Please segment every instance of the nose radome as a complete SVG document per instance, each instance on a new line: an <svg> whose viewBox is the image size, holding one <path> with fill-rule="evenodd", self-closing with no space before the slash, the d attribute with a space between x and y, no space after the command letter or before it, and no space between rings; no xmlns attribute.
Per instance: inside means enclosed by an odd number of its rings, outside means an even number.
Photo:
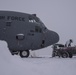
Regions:
<svg viewBox="0 0 76 75"><path fill-rule="evenodd" d="M50 32L50 36L49 34L51 41L52 39L52 43L57 43L59 40L59 36L56 32L52 31L48 31Z"/></svg>
<svg viewBox="0 0 76 75"><path fill-rule="evenodd" d="M57 43L59 40L59 36L56 32L49 30L48 30L46 34L46 44L47 46Z"/></svg>

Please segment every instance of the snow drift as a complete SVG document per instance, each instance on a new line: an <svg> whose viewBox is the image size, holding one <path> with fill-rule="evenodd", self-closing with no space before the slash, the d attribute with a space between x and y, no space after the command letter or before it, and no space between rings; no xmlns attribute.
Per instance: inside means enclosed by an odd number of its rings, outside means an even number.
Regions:
<svg viewBox="0 0 76 75"><path fill-rule="evenodd" d="M76 73L76 58L75 57L71 59L69 58L64 58L66 59L62 58L47 58L49 57L43 58L25 58L23 59L18 56L14 55L16 56L12 56L7 47L7 43L2 41L0 41L0 75L75 75Z"/></svg>

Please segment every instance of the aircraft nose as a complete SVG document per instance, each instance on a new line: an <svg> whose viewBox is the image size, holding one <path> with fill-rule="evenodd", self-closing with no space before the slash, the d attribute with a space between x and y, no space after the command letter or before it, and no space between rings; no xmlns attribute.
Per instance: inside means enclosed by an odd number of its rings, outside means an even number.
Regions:
<svg viewBox="0 0 76 75"><path fill-rule="evenodd" d="M57 43L59 40L59 36L56 32L49 30L48 30L46 34L46 46L47 46Z"/></svg>

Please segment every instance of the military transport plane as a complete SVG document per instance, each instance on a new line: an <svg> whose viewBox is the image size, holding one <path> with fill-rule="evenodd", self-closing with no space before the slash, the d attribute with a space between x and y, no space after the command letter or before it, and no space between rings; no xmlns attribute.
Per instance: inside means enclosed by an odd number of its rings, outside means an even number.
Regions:
<svg viewBox="0 0 76 75"><path fill-rule="evenodd" d="M3 40L7 42L9 50L10 51L12 55L17 54L21 56L22 58L27 57L28 57L30 53L29 50L35 50L43 48L49 46L58 42L59 40L59 35L55 32L48 29L46 27L42 21L35 15L37 14L30 14L18 12L10 11L0 11L0 40Z"/></svg>

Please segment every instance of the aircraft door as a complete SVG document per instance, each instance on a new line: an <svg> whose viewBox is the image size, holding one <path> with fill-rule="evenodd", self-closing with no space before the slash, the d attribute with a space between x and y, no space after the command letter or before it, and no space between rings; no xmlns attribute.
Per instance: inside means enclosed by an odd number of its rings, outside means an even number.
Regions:
<svg viewBox="0 0 76 75"><path fill-rule="evenodd" d="M45 35L46 34L42 33L43 37L42 35L42 39L41 48L43 48L45 44L45 38L46 40Z"/></svg>

